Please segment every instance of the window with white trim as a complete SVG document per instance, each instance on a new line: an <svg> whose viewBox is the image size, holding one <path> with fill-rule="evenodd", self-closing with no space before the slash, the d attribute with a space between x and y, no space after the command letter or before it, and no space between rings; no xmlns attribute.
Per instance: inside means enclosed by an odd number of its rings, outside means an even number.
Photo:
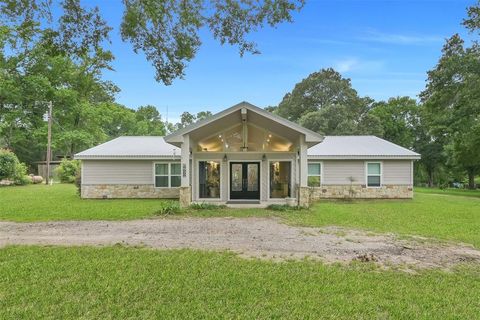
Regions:
<svg viewBox="0 0 480 320"><path fill-rule="evenodd" d="M155 163L154 165L155 183L155 187L158 188L179 187L181 184L181 167L180 163Z"/></svg>
<svg viewBox="0 0 480 320"><path fill-rule="evenodd" d="M321 185L321 181L322 163L318 162L314 162L316 163L308 163L308 178L307 182L309 187L318 187Z"/></svg>
<svg viewBox="0 0 480 320"><path fill-rule="evenodd" d="M380 162L368 162L367 165L367 187L379 187L381 186L382 174L382 167Z"/></svg>

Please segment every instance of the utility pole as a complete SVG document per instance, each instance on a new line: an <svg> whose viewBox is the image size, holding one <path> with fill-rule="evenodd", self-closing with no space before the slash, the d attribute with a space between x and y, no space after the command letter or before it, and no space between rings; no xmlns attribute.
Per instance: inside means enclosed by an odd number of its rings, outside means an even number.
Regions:
<svg viewBox="0 0 480 320"><path fill-rule="evenodd" d="M52 119L52 103L51 100L48 104L48 125L47 144L47 148L46 163L47 169L46 184L48 185L50 181L50 172L51 152L51 139Z"/></svg>
<svg viewBox="0 0 480 320"><path fill-rule="evenodd" d="M165 126L165 130L167 134L169 133L168 118L168 104L166 107L166 117Z"/></svg>

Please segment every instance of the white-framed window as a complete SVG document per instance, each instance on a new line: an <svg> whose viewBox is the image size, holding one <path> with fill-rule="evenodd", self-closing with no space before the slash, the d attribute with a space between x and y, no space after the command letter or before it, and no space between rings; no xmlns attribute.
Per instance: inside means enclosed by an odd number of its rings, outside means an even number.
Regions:
<svg viewBox="0 0 480 320"><path fill-rule="evenodd" d="M160 188L179 187L181 184L181 163L171 163L163 162L161 163L154 163L154 182L156 188Z"/></svg>
<svg viewBox="0 0 480 320"><path fill-rule="evenodd" d="M321 186L322 180L322 163L320 162L309 162L308 165L308 186L311 187L317 187Z"/></svg>
<svg viewBox="0 0 480 320"><path fill-rule="evenodd" d="M381 187L382 181L382 163L380 162L367 162L366 165L366 181L367 187Z"/></svg>

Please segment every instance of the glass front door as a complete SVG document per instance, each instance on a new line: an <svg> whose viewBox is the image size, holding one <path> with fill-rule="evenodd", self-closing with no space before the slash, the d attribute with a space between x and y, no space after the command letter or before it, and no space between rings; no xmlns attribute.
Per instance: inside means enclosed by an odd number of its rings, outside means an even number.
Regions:
<svg viewBox="0 0 480 320"><path fill-rule="evenodd" d="M230 162L230 199L260 199L260 163L256 162Z"/></svg>

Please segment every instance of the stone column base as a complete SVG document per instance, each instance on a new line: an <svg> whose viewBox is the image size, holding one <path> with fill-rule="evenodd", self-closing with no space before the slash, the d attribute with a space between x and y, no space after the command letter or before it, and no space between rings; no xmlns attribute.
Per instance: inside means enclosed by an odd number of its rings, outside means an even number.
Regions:
<svg viewBox="0 0 480 320"><path fill-rule="evenodd" d="M185 186L187 187L180 187L179 190L179 203L181 208L185 208L190 206L191 202L191 187L189 186Z"/></svg>
<svg viewBox="0 0 480 320"><path fill-rule="evenodd" d="M299 187L298 190L298 204L300 207L304 207L308 208L310 204L310 187Z"/></svg>

